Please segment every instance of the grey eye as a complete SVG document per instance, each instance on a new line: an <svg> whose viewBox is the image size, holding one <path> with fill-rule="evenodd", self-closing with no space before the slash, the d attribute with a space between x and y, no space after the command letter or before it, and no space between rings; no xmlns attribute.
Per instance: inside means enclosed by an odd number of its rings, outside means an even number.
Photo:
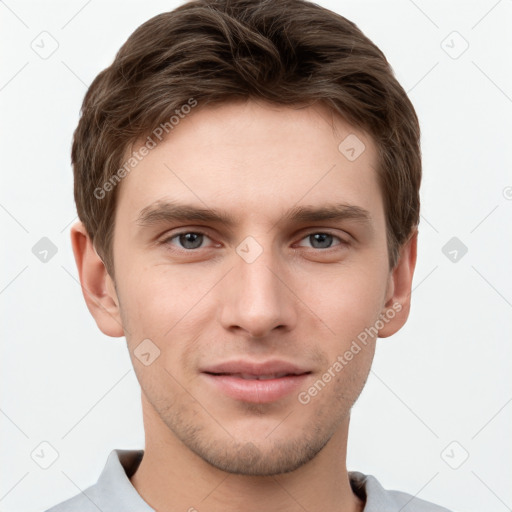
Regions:
<svg viewBox="0 0 512 512"><path fill-rule="evenodd" d="M177 235L179 242L183 248L188 249L195 249L201 246L203 241L204 235L200 233L191 232Z"/></svg>

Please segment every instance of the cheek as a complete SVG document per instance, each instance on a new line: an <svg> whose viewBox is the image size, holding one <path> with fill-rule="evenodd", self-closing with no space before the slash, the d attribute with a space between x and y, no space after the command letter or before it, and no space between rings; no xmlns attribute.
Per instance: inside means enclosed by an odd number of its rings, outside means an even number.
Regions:
<svg viewBox="0 0 512 512"><path fill-rule="evenodd" d="M341 271L329 281L327 287L325 282L318 286L309 286L308 300L312 309L325 324L334 332L334 336L338 339L345 340L355 336L375 322L382 310L385 293L386 282L382 272L373 272L367 267L359 271L353 268Z"/></svg>
<svg viewBox="0 0 512 512"><path fill-rule="evenodd" d="M126 273L123 285L124 306L134 329L147 329L157 336L163 336L193 308L207 289L207 283L202 284L200 279L190 280L188 274L181 269L172 269L163 265L158 265L146 268L141 265Z"/></svg>
<svg viewBox="0 0 512 512"><path fill-rule="evenodd" d="M152 283L140 276L131 275L123 279L122 289L118 285L118 291L121 317L129 350L132 356L142 342L149 339L160 349L162 348L162 335L173 326L173 318L168 312L173 310L173 304L169 297L163 298L160 291L155 289Z"/></svg>
<svg viewBox="0 0 512 512"><path fill-rule="evenodd" d="M132 353L141 341L148 338L156 344L160 351L158 363L169 369L173 368L180 373L190 366L190 354L194 353L198 338L207 336L207 330L214 312L206 296L211 289L211 277L194 277L180 269L171 269L162 265L129 274L123 283L122 298L123 322L127 327L127 340Z"/></svg>

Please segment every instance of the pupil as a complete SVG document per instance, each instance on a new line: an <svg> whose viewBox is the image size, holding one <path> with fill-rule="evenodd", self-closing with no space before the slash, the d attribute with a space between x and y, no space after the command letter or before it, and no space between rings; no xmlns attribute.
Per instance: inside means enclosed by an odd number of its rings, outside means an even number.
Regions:
<svg viewBox="0 0 512 512"><path fill-rule="evenodd" d="M202 235L195 233L186 233L185 235L181 235L180 238L180 242L184 248L189 249L194 249L198 247L200 247L202 240Z"/></svg>
<svg viewBox="0 0 512 512"><path fill-rule="evenodd" d="M315 242L319 242L321 246L320 248L329 248L332 242L332 235L324 233L319 233L317 234L312 235L313 239L314 242L312 243L313 247L318 248L320 247L314 245L317 243ZM326 241L327 239L327 243L326 245Z"/></svg>

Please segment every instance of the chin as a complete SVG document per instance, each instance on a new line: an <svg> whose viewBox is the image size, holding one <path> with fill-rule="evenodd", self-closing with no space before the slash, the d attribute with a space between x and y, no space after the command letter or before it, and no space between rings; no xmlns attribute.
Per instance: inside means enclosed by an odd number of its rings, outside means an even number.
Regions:
<svg viewBox="0 0 512 512"><path fill-rule="evenodd" d="M237 442L233 439L206 443L202 442L197 439L195 443L186 443L189 448L211 466L228 473L249 476L273 476L294 471L314 458L330 439L310 439L303 436L298 440L282 440L271 442L267 440L261 443L245 442Z"/></svg>

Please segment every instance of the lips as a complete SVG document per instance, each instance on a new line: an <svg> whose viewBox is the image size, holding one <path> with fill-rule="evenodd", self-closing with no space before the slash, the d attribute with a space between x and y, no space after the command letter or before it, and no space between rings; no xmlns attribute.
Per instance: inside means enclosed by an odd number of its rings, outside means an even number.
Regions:
<svg viewBox="0 0 512 512"><path fill-rule="evenodd" d="M256 375L244 373L230 374L219 374L222 375L230 375L230 376L248 380L267 380L271 379L280 378L290 375L290 374L284 372L280 372L280 373L265 375Z"/></svg>
<svg viewBox="0 0 512 512"><path fill-rule="evenodd" d="M308 369L292 363L280 360L269 360L261 362L246 360L233 360L209 366L202 370L204 373L219 374L238 375L265 376L278 377L288 375L300 375L306 373L310 373Z"/></svg>
<svg viewBox="0 0 512 512"><path fill-rule="evenodd" d="M285 397L297 389L312 372L305 368L295 364L279 360L273 360L262 362L243 360L230 361L210 366L202 370L202 374L208 383L217 390L230 397L240 401L259 403L267 403L276 401Z"/></svg>

